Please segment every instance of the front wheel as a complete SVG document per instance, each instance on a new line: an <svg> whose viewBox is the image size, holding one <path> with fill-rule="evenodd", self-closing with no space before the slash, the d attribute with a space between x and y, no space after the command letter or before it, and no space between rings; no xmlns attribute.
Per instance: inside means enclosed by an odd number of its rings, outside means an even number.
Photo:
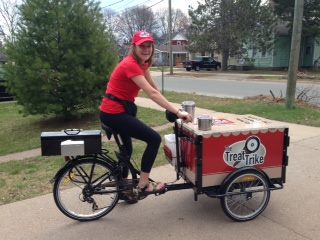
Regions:
<svg viewBox="0 0 320 240"><path fill-rule="evenodd" d="M250 169L237 173L233 176L225 183L224 187L224 191L225 196L221 198L221 204L222 208L226 215L232 219L232 220L242 222L251 220L255 218L262 213L267 206L270 198L270 193L269 186L268 182L266 178L263 174L256 170Z"/></svg>
<svg viewBox="0 0 320 240"><path fill-rule="evenodd" d="M53 193L55 202L60 211L67 216L73 219L81 221L86 221L95 220L104 216L110 212L116 205L119 199L119 187L116 183L116 176L113 176L112 169L106 162L92 158L87 159L77 160L75 162L68 165L60 172L56 178L53 189Z"/></svg>

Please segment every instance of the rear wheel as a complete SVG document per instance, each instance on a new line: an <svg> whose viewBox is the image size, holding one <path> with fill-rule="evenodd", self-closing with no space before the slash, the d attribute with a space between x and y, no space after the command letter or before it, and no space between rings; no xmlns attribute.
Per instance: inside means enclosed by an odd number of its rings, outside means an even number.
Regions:
<svg viewBox="0 0 320 240"><path fill-rule="evenodd" d="M88 221L97 219L106 215L115 207L119 199L119 193L118 191L119 187L117 183L117 176L113 175L111 167L106 162L92 158L75 161L60 172L55 181L53 191L54 199L57 206L62 213L73 219L81 221ZM108 192L102 194L102 191Z"/></svg>
<svg viewBox="0 0 320 240"><path fill-rule="evenodd" d="M270 191L268 187L268 182L265 176L256 170L250 169L238 173L233 176L225 183L224 188L224 192L226 195L221 200L221 205L223 210L227 216L236 221L247 221L251 220L255 218L262 213L267 206L270 198Z"/></svg>

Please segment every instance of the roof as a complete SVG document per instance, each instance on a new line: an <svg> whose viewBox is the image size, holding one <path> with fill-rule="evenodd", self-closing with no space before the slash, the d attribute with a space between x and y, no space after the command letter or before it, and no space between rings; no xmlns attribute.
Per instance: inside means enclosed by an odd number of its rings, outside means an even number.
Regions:
<svg viewBox="0 0 320 240"><path fill-rule="evenodd" d="M173 37L172 40L175 41L180 41L178 40L183 41L181 40L187 41L187 39L183 34L179 33Z"/></svg>
<svg viewBox="0 0 320 240"><path fill-rule="evenodd" d="M172 52L179 53L177 52L182 53L187 53L188 51L186 50L186 46L184 45L172 45ZM155 51L164 52L169 52L169 46L167 45L155 45Z"/></svg>

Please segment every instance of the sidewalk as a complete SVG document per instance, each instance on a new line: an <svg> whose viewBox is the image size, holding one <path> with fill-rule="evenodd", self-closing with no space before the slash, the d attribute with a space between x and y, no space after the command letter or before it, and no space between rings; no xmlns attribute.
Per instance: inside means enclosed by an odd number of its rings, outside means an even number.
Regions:
<svg viewBox="0 0 320 240"><path fill-rule="evenodd" d="M320 167L318 163L320 152L320 128L306 126L294 124L286 124L289 126L290 144L288 151L289 159L289 165L287 169L287 181L283 190L272 192L269 204L265 211L256 219L250 222L240 223L233 222L225 216L220 206L219 200L210 198L201 194L198 201L194 201L193 190L186 190L169 192L158 197L150 196L137 204L131 205L120 203L111 213L97 221L84 223L74 221L64 216L56 207L51 194L0 206L0 227L1 239L12 240L28 239L55 240L65 239L72 240L92 239L129 240L150 240L177 239L192 240L196 239L207 240L253 240L257 239L280 240L315 240L320 239L320 228L319 213L320 191L318 191L320 180ZM169 164L155 169L152 172L152 177L157 180L169 182L175 180L175 171ZM156 105L147 99L137 98L137 105L159 109ZM205 113L214 114L214 112L204 109L196 108L196 114Z"/></svg>

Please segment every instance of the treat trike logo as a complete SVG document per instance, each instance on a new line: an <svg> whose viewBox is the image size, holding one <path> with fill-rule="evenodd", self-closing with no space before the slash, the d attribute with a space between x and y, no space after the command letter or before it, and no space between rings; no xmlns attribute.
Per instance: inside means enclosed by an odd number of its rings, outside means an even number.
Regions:
<svg viewBox="0 0 320 240"><path fill-rule="evenodd" d="M259 165L263 164L265 160L266 150L265 146L261 143L260 139L256 136L250 136L245 140L239 141L232 144L226 147L224 152L223 155L224 162L228 165L235 168L240 168L246 166L252 166Z"/></svg>

